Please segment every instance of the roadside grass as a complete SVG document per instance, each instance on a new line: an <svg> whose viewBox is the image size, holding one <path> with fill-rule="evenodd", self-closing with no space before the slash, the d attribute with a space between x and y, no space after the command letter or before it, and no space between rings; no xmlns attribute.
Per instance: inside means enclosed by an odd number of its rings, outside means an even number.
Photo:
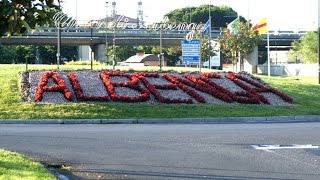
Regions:
<svg viewBox="0 0 320 180"><path fill-rule="evenodd" d="M0 180L22 180L20 179L29 180L54 180L56 179L53 174L52 174L43 166L39 163L34 161L23 155L13 152L1 149L0 150Z"/></svg>
<svg viewBox="0 0 320 180"><path fill-rule="evenodd" d="M271 77L256 75L267 83L294 98L294 102L292 105L282 106L258 105L228 104L152 104L100 102L90 103L67 103L59 104L37 103L30 103L22 102L19 91L18 76L18 71L25 71L25 65L0 65L0 119L48 119L57 118L70 119L77 118L81 119L90 118L94 119L105 118L185 118L189 117L193 118L200 117L232 117L255 116L277 116L300 115L320 115L319 106L320 108L320 89L316 77L299 77L298 81L296 77ZM51 65L29 65L29 69L56 69L57 66ZM90 69L90 66L85 66L75 65L71 66L61 65L59 69ZM145 67L137 70L143 71L148 70L156 71L159 67ZM110 66L96 65L93 69L110 69ZM196 69L174 68L169 68L178 71L193 71ZM129 70L128 67L116 67L122 70ZM208 69L202 69L202 72L210 70Z"/></svg>

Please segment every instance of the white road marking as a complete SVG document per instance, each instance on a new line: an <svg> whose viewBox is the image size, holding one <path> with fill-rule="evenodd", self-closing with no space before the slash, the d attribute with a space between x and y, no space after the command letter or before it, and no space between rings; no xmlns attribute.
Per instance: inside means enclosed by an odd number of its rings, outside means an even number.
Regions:
<svg viewBox="0 0 320 180"><path fill-rule="evenodd" d="M319 147L320 146L315 146L310 144L308 145L251 145L254 149L263 150L269 150L286 149L318 149Z"/></svg>

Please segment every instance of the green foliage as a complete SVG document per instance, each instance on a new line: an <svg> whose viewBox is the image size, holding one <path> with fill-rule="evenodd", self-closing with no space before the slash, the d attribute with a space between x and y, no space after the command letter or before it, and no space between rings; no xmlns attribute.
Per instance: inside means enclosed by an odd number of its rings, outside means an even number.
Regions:
<svg viewBox="0 0 320 180"><path fill-rule="evenodd" d="M232 59L234 66L237 62L238 51L239 53L240 51L240 70L243 70L243 58L251 52L252 52L253 48L254 47L262 40L262 36L257 33L259 32L252 30L252 26L249 21L244 23L244 22L240 21L238 25L238 30L239 30L238 34L233 34L226 28L223 29L223 34L217 38L220 45L221 51L223 53L225 57Z"/></svg>
<svg viewBox="0 0 320 180"><path fill-rule="evenodd" d="M0 63L4 64L15 63L25 63L26 59L28 59L28 63L33 64L38 64L36 63L45 64L55 64L56 62L56 56L57 48L54 46L46 46L26 45L8 46L4 46L0 45ZM62 57L68 59L66 60L71 60L76 59L77 51L77 47L73 46L69 46L65 47L61 47L61 53ZM37 56L38 54L39 62L37 62L37 61Z"/></svg>
<svg viewBox="0 0 320 180"><path fill-rule="evenodd" d="M39 163L34 161L23 155L13 152L8 151L1 149L0 150L0 180L18 180L22 179L45 180L55 180L56 178L46 169Z"/></svg>
<svg viewBox="0 0 320 180"><path fill-rule="evenodd" d="M16 57L17 55L15 50L14 47L10 46L1 46L0 44L0 62L6 64L14 64L16 59Z"/></svg>
<svg viewBox="0 0 320 180"><path fill-rule="evenodd" d="M165 49L165 54L164 54L167 59L168 57L168 60L167 65L170 66L175 66L178 60L179 60L179 56L181 56L182 52L181 47L173 47Z"/></svg>
<svg viewBox="0 0 320 180"><path fill-rule="evenodd" d="M209 16L209 6L207 5L202 5L198 7L187 7L179 9L176 9L171 11L165 15L169 20L171 22L185 22L189 23L190 21L190 15L191 17L191 22L194 23L204 23L208 20ZM212 22L211 24L212 28L217 28L224 27L234 19L237 15L237 14L232 8L225 6L215 6L211 5L210 10L210 14L212 18Z"/></svg>
<svg viewBox="0 0 320 180"><path fill-rule="evenodd" d="M52 21L52 18L58 7L55 5L53 0L22 0L16 1L6 0L2 0L0 3L0 34L1 36L5 34L9 36L12 34L22 34L33 28L38 25L42 26Z"/></svg>
<svg viewBox="0 0 320 180"><path fill-rule="evenodd" d="M183 22L190 23L190 17L192 23L204 23L208 21L209 15L209 5L202 5L198 7L188 7L177 9L171 11L165 15L168 19L169 22ZM217 29L222 27L226 27L228 23L230 23L237 16L237 12L235 12L232 8L225 6L216 6L210 5L211 27L213 29ZM214 55L213 46L210 47L211 51L209 52L209 38L207 35L201 36L199 32L195 32L195 36L194 39L201 39L201 56L204 62L208 59L210 53L211 56ZM175 48L171 49L165 49L165 54L169 59L169 65L175 65L181 55L181 48ZM171 51L173 50L178 50L175 52Z"/></svg>
<svg viewBox="0 0 320 180"><path fill-rule="evenodd" d="M289 52L290 57L294 58L297 57L303 59L303 62L308 63L317 63L318 59L318 32L314 31L311 31L301 37L299 41L296 41L292 42L292 48Z"/></svg>

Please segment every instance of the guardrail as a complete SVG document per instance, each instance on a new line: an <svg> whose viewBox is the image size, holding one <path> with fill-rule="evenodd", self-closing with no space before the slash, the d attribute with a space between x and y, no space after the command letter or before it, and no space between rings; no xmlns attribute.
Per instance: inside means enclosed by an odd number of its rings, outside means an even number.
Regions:
<svg viewBox="0 0 320 180"><path fill-rule="evenodd" d="M62 43L66 45L84 45L101 44L105 43L107 37L108 42L112 42L114 32L116 37L118 45L138 45L142 43L149 45L154 45L159 43L160 33L162 33L163 44L169 46L174 45L178 45L185 37L185 35L190 31L186 30L172 30L158 31L147 29L128 29L119 28L115 29L111 28L106 29L105 27L77 27L73 28L61 28L61 33ZM38 44L36 45L45 44L52 45L56 44L57 32L57 27L38 27L33 30L25 35L21 36L13 36L10 38L2 38L2 44ZM303 31L301 32L285 31L280 31L275 34L275 32L270 31L269 34L270 41L283 41L283 44L278 45L290 45L293 40L297 40L307 32ZM221 31L213 29L212 32L211 37L215 39L220 35ZM267 35L265 33L263 42L261 42L261 46L262 45L266 44Z"/></svg>

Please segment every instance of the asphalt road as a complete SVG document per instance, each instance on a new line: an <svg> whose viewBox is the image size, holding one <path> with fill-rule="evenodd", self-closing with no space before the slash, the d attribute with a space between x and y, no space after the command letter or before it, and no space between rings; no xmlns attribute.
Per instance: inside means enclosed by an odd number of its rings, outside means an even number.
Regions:
<svg viewBox="0 0 320 180"><path fill-rule="evenodd" d="M293 147L289 145L320 145L320 123L284 123L282 124L240 124L168 125L0 125L0 147L25 153L41 160L50 162L62 160L71 166L71 171L77 175L93 179L113 178L132 179L320 179L320 149L287 149L265 150L256 149L251 145L287 145L282 147Z"/></svg>

